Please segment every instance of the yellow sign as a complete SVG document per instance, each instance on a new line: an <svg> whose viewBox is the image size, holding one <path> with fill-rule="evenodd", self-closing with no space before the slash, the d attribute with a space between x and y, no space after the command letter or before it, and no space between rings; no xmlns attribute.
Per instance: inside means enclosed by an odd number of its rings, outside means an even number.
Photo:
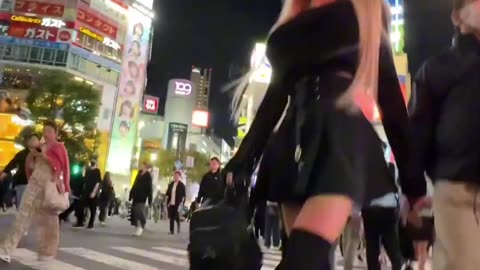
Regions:
<svg viewBox="0 0 480 270"><path fill-rule="evenodd" d="M247 131L248 133L247 126L248 118L243 116L239 118L237 129L237 136L239 139L243 139L246 135Z"/></svg>
<svg viewBox="0 0 480 270"><path fill-rule="evenodd" d="M42 24L42 19L33 17L20 16L16 15L12 15L11 17L11 21L27 23L38 24Z"/></svg>
<svg viewBox="0 0 480 270"><path fill-rule="evenodd" d="M82 33L99 41L103 43L104 39L104 37L92 31L91 30L84 27L80 27L79 30Z"/></svg>
<svg viewBox="0 0 480 270"><path fill-rule="evenodd" d="M104 37L84 27L80 27L79 30L82 33L86 35L103 43L103 44L116 50L119 50L121 47L117 42L107 37Z"/></svg>

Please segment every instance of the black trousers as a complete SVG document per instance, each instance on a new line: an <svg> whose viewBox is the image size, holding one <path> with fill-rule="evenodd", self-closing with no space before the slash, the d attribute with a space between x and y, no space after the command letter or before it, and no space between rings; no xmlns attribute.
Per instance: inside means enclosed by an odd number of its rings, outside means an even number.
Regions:
<svg viewBox="0 0 480 270"><path fill-rule="evenodd" d="M99 216L99 221L101 222L105 222L108 213L109 215L110 211L110 204L114 204L110 202L112 201L106 200L103 200L99 201L99 207L100 211Z"/></svg>
<svg viewBox="0 0 480 270"><path fill-rule="evenodd" d="M77 224L79 225L83 225L85 221L86 208L87 209L88 207L90 214L90 216L88 224L89 227L93 227L96 215L97 206L98 202L97 201L97 197L92 199L88 197L83 197L80 202L79 205L77 216Z"/></svg>
<svg viewBox="0 0 480 270"><path fill-rule="evenodd" d="M368 270L381 270L381 266L379 261L380 249L380 244L383 245L392 264L392 270L400 270L403 262L400 246L398 230L398 222L399 220L397 208L369 207L362 211L362 216L363 218L366 243L367 260Z"/></svg>
<svg viewBox="0 0 480 270"><path fill-rule="evenodd" d="M267 209L265 219L265 245L268 249L272 243L274 247L280 247L280 222L278 214L274 214L270 213Z"/></svg>
<svg viewBox="0 0 480 270"><path fill-rule="evenodd" d="M178 209L178 206L173 205L169 205L171 206L168 206L168 214L170 222L170 233L173 234L174 232L174 227L175 221L177 224L177 231L179 234L180 230L180 217Z"/></svg>

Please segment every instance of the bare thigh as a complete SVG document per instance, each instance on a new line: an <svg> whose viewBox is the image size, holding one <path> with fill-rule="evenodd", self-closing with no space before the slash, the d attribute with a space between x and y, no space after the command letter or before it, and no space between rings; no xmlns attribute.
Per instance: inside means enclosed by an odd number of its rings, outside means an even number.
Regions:
<svg viewBox="0 0 480 270"><path fill-rule="evenodd" d="M303 230L320 236L332 243L334 243L342 233L352 209L353 203L348 197L337 195L323 195L310 198L302 205L282 204L282 211L286 233L290 234L293 229Z"/></svg>

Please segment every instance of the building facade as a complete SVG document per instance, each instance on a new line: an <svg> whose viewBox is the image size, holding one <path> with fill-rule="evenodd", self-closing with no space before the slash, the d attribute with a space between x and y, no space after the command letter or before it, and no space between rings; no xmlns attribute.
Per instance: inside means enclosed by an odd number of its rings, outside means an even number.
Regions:
<svg viewBox="0 0 480 270"><path fill-rule="evenodd" d="M197 90L196 95L195 108L198 109L207 110L208 112L209 106L209 101L210 89L212 74L212 69L196 67L192 67L191 76L190 81L195 85Z"/></svg>
<svg viewBox="0 0 480 270"><path fill-rule="evenodd" d="M5 89L11 86L5 83L10 77L27 76L33 72L40 72L44 69L59 69L70 73L73 79L89 83L101 93L101 105L97 122L97 129L100 134L99 165L120 176L129 177L133 150L135 142L134 128L138 120L138 113L146 82L146 67L150 57L152 32L151 27L153 0L7 0L0 3L0 74L4 79L2 84ZM128 100L132 104L135 112L130 118L120 120L117 109ZM127 134L128 140L117 132L121 123L129 125L132 132ZM21 86L9 91L15 96L24 97L27 92ZM120 150L110 151L120 145Z"/></svg>

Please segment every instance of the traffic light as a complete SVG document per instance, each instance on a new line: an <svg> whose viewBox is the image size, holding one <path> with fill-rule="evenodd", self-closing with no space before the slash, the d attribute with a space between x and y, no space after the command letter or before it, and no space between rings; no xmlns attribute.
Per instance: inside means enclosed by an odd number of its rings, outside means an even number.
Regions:
<svg viewBox="0 0 480 270"><path fill-rule="evenodd" d="M81 174L82 170L81 172L81 166L78 164L74 164L72 167L71 174L75 176L76 175L77 175Z"/></svg>

